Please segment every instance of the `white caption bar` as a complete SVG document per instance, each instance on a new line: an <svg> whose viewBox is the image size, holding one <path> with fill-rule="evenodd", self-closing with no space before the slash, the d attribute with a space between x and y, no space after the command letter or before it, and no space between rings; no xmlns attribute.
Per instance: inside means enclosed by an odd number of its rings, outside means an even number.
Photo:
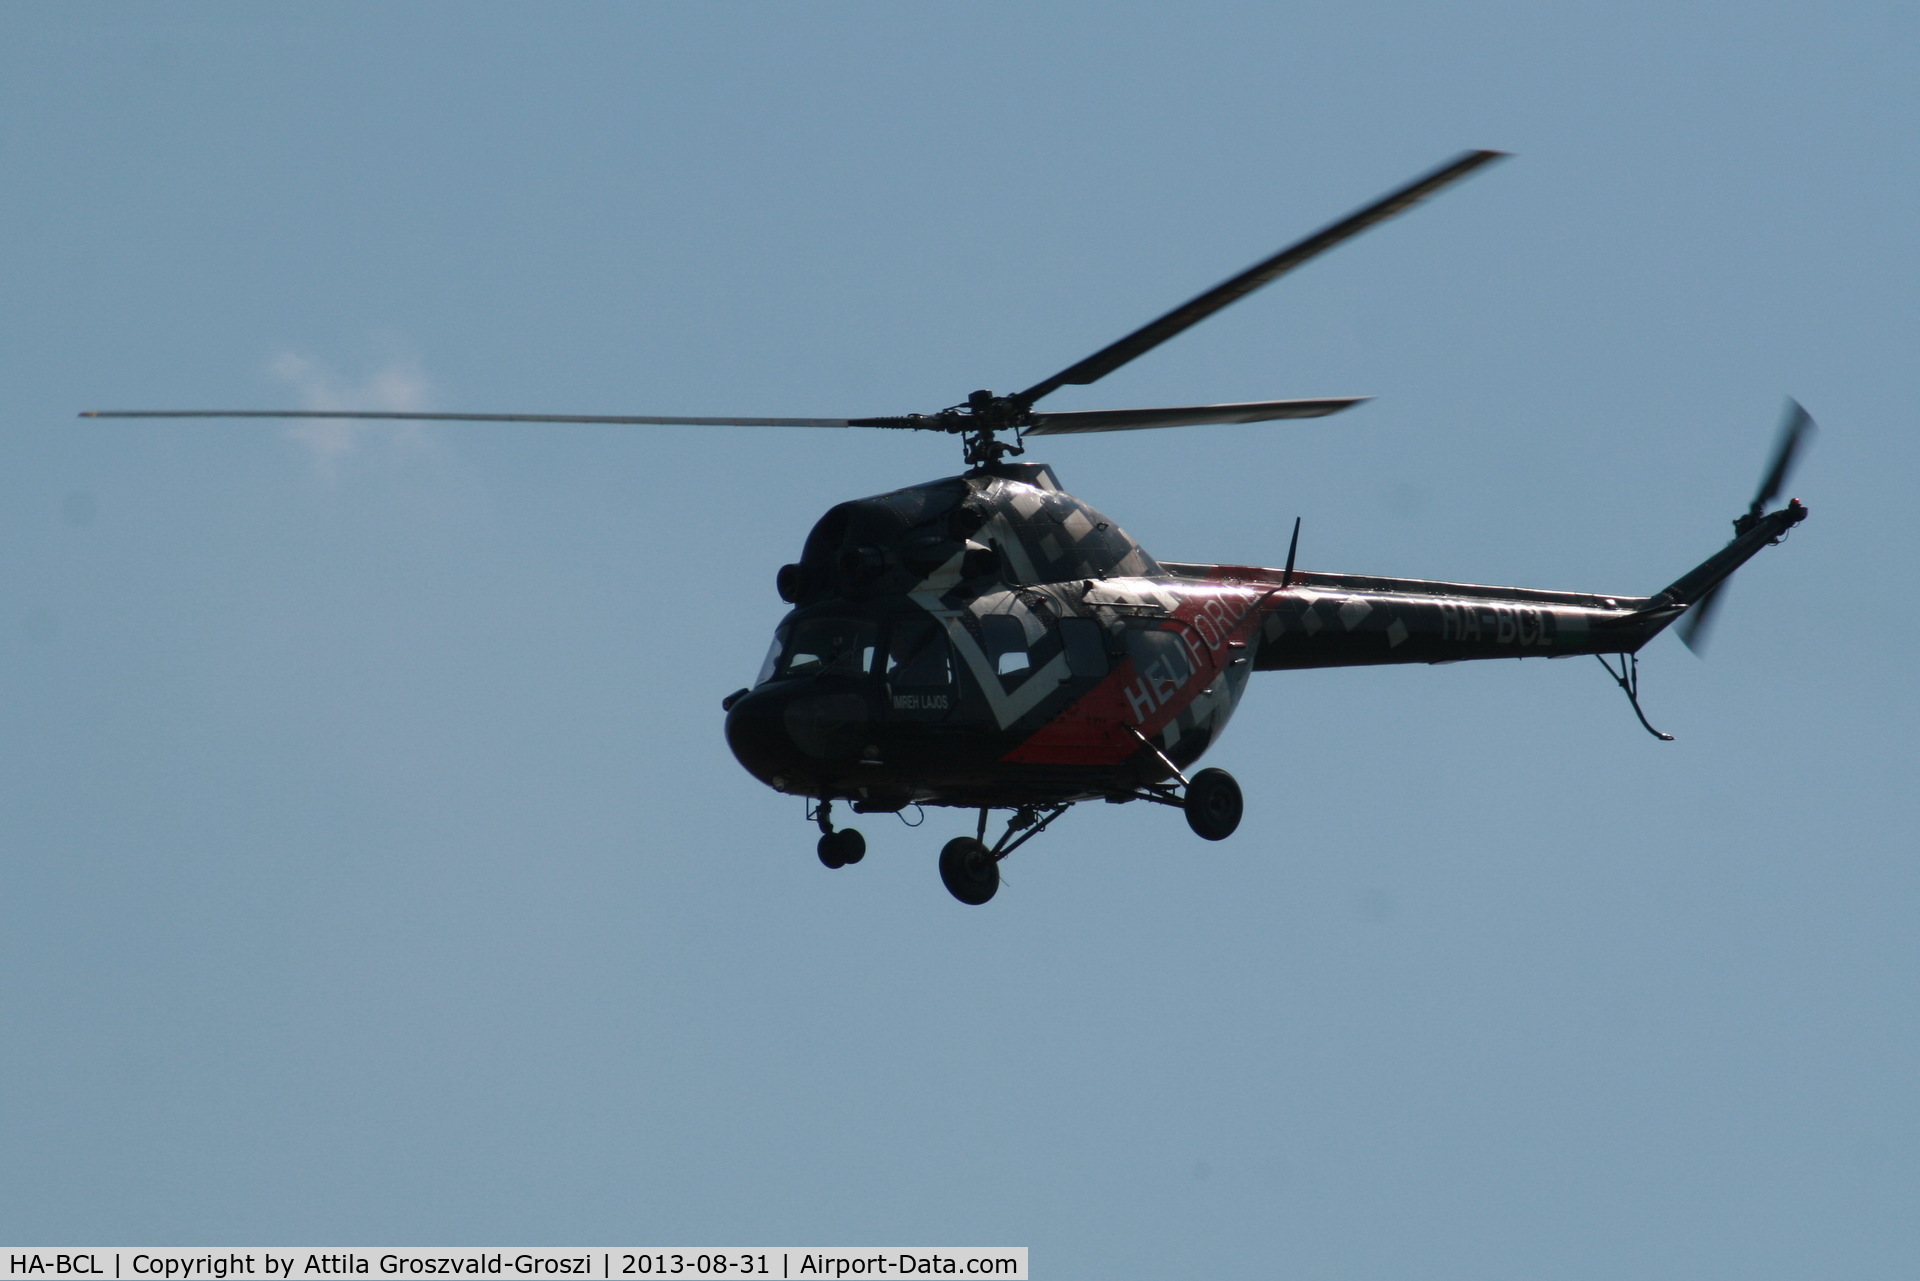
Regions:
<svg viewBox="0 0 1920 1281"><path fill-rule="evenodd" d="M844 1281L848 1278L960 1277L1028 1281L1028 1247L734 1247L564 1247L514 1248L234 1247L206 1248L0 1247L0 1281L217 1281L328 1278L426 1278L430 1277L610 1281L638 1278L735 1278L786 1281Z"/></svg>

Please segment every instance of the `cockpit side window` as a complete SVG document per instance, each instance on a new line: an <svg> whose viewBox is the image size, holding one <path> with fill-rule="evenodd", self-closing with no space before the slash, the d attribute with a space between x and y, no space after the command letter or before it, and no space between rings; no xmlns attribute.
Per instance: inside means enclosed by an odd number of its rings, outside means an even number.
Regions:
<svg viewBox="0 0 1920 1281"><path fill-rule="evenodd" d="M951 661L948 641L940 624L931 618L900 619L891 626L885 673L889 685L895 687L945 687L951 683Z"/></svg>
<svg viewBox="0 0 1920 1281"><path fill-rule="evenodd" d="M980 620L983 644L989 662L995 672L1003 676L1027 672L1031 665L1025 629L1019 619L1010 615L987 615Z"/></svg>
<svg viewBox="0 0 1920 1281"><path fill-rule="evenodd" d="M855 676L872 673L877 655L878 628L876 623L863 619L824 617L803 620L792 625L791 640L778 672L781 677L795 678L828 675Z"/></svg>
<svg viewBox="0 0 1920 1281"><path fill-rule="evenodd" d="M1070 675L1077 678L1098 678L1106 675L1109 668L1104 632L1099 622L1091 618L1070 616L1060 619L1058 624Z"/></svg>

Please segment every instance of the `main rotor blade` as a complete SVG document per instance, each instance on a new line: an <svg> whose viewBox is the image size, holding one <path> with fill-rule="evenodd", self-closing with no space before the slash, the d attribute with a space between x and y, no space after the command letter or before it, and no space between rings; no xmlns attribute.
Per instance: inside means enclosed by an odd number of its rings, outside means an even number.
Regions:
<svg viewBox="0 0 1920 1281"><path fill-rule="evenodd" d="M1017 398L1028 406L1066 384L1090 384L1290 270L1376 224L1397 214L1506 153L1477 149L1461 156L1203 293L1076 364L1020 393Z"/></svg>
<svg viewBox="0 0 1920 1281"><path fill-rule="evenodd" d="M1369 398L1354 397L1218 404L1214 405L1116 410L1034 413L1032 425L1023 429L1026 436L1098 432L1225 423L1242 423L1326 416L1348 408Z"/></svg>
<svg viewBox="0 0 1920 1281"><path fill-rule="evenodd" d="M816 427L848 427L849 419L652 416L594 416L376 411L256 410L133 410L129 411L85 411L78 416L85 418L210 418L273 419L354 419L471 422L519 422L575 424Z"/></svg>
<svg viewBox="0 0 1920 1281"><path fill-rule="evenodd" d="M1783 420L1772 466L1763 480L1750 509L1755 514L1763 514L1767 505L1781 492L1796 456L1806 437L1817 427L1806 410L1795 400L1789 397L1787 410Z"/></svg>

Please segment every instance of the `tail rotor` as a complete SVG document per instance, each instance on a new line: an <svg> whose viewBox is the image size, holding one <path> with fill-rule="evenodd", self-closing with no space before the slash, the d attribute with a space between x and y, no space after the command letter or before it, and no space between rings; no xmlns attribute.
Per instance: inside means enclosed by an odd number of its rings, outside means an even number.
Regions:
<svg viewBox="0 0 1920 1281"><path fill-rule="evenodd" d="M1751 529L1766 512L1767 505L1779 495L1786 483L1801 448L1817 427L1814 420L1797 401L1789 398L1772 460L1747 512L1733 522L1737 538ZM1675 628L1681 640L1697 655L1703 655L1714 615L1727 584L1723 579L1688 611Z"/></svg>

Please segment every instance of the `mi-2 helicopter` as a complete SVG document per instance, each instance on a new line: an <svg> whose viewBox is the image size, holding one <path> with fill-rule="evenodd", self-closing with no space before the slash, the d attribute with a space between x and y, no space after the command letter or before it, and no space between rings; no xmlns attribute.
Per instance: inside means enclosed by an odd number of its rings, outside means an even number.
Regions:
<svg viewBox="0 0 1920 1281"><path fill-rule="evenodd" d="M1052 413L1034 407L1061 386L1090 384L1313 257L1502 157L1472 150L1255 265L1066 369L1012 395L981 391L935 414L845 419L653 417L326 411L109 411L95 417L270 417L905 429L960 436L968 469L963 474L833 506L810 531L798 560L778 570L777 593L790 605L756 681L723 699L727 743L746 770L775 790L808 799L821 863L839 869L865 857L863 835L833 822L837 803L860 813L898 813L913 805L977 810L976 832L946 841L937 861L945 887L964 904L985 904L999 889L999 863L1082 801L1149 802L1180 809L1193 832L1208 841L1228 838L1242 819L1242 790L1224 769L1192 767L1223 730L1255 671L1494 658L1597 656L1626 694L1642 725L1662 740L1639 706L1637 651L1677 619L1683 639L1697 648L1725 579L1808 515L1798 500L1768 512L1813 421L1792 402L1773 463L1729 544L1652 596L1630 597L1296 570L1298 520L1283 568L1158 561L1102 513L1064 491L1047 465L1015 462L1033 436L1319 417L1352 407L1361 397ZM1003 832L988 842L992 811L1011 810Z"/></svg>

